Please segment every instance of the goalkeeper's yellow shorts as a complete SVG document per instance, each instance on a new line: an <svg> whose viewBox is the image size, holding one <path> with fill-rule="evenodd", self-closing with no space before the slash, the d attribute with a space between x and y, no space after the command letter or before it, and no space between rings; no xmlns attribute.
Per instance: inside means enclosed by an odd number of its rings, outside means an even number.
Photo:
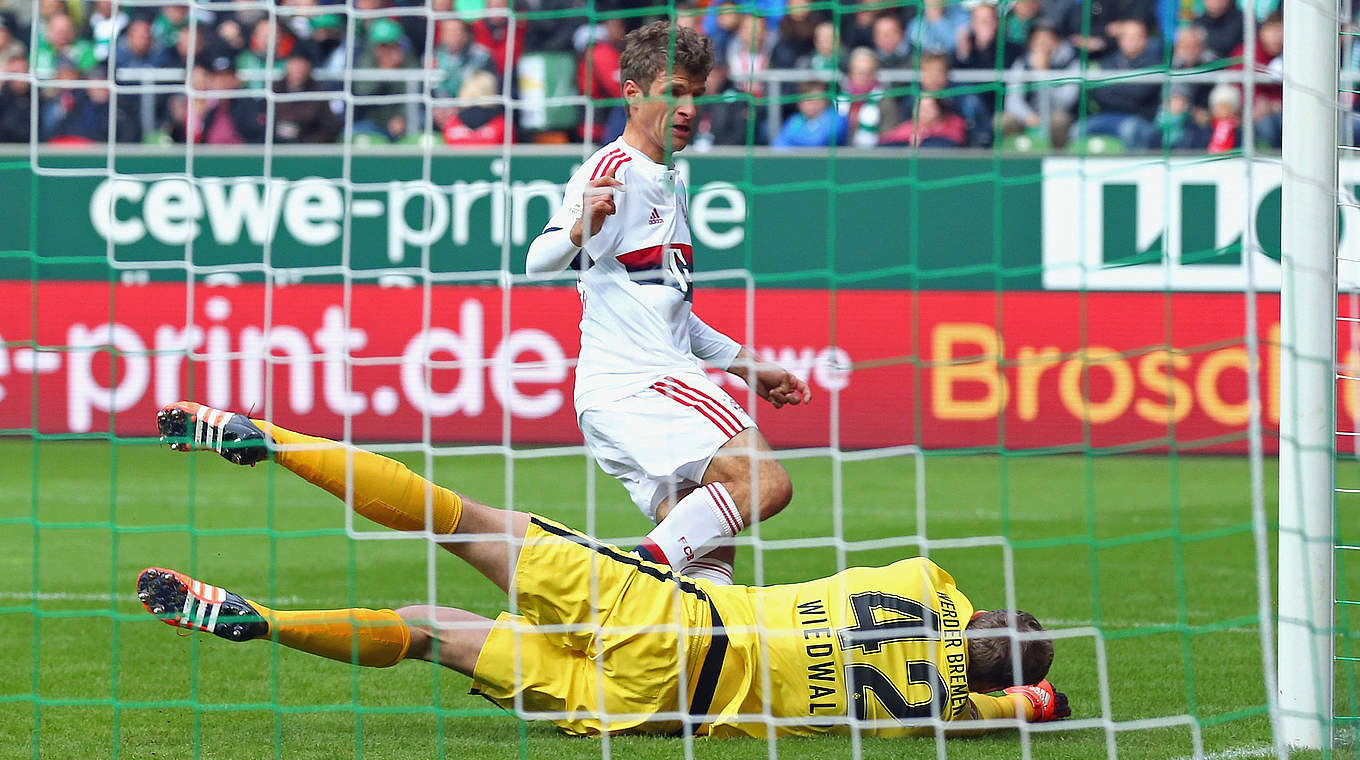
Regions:
<svg viewBox="0 0 1360 760"><path fill-rule="evenodd" d="M720 622L709 599L710 583L676 576L669 568L651 563L545 519L533 515L517 564L511 594L520 614L501 613L479 654L473 675L473 689L495 703L526 718L551 720L569 734L591 735L609 732L673 733L681 730L688 715L709 713L728 646L725 634L711 635Z"/></svg>

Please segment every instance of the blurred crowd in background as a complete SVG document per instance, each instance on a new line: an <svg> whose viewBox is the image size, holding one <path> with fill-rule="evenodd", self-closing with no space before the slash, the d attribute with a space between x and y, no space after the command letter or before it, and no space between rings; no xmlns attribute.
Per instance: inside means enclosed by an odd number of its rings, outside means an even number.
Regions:
<svg viewBox="0 0 1360 760"><path fill-rule="evenodd" d="M125 142L224 144L262 143L419 142L458 146L609 141L624 128L618 60L627 32L655 16L608 15L648 7L645 0L597 0L594 18L578 0L446 0L354 0L355 13L319 0L281 0L275 12L178 5L116 7L108 0L9 0L0 10L0 142L86 144ZM846 2L834 13L804 0L684 1L677 3L677 22L711 37L719 64L709 76L694 147L764 145L782 148L883 145L1057 150L1101 140L1103 150L1229 151L1247 139L1266 149L1280 147L1282 20L1277 0L1259 0L1249 9L1232 0L920 0L894 7ZM1240 84L1243 65L1263 74L1249 103ZM1101 78L1101 74L1157 69L1153 76ZM1248 24L1256 29L1253 61L1246 61ZM576 95L598 104L589 113ZM518 105L507 119L506 95Z"/></svg>

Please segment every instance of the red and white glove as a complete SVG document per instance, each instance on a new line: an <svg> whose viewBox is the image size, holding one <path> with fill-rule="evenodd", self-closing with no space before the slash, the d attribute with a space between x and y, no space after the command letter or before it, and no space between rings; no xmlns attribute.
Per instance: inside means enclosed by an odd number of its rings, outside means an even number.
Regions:
<svg viewBox="0 0 1360 760"><path fill-rule="evenodd" d="M1034 709L1034 715L1029 720L1033 722L1046 722L1066 718L1071 715L1068 699L1064 693L1056 691L1053 685L1045 678L1036 685L1013 686L1004 690L1006 695L1019 695L1025 697Z"/></svg>

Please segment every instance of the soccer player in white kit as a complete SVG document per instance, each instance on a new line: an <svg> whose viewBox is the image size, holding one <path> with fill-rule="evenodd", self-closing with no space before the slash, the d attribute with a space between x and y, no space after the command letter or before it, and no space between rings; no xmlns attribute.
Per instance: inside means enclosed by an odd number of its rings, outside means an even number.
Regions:
<svg viewBox="0 0 1360 760"><path fill-rule="evenodd" d="M671 167L671 155L688 145L696 118L695 98L703 95L707 76L714 63L711 40L659 20L629 34L619 67L630 118L621 138L599 149L568 180L563 203L527 251L526 272L552 275L574 265L583 304L581 349L576 373L575 404L585 443L604 470L621 481L643 513L657 525L637 548L644 558L673 566L684 574L731 584L733 548L727 540L754 521L766 519L782 510L793 496L790 478L745 410L707 378L702 361L735 374L776 407L810 402L807 383L707 325L693 312L692 249L685 187Z"/></svg>

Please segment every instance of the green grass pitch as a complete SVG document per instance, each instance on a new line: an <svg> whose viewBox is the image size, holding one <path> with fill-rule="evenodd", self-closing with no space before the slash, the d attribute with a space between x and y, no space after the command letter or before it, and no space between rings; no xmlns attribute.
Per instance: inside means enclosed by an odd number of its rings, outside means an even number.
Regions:
<svg viewBox="0 0 1360 760"><path fill-rule="evenodd" d="M0 757L124 758L598 758L603 742L563 737L546 724L526 724L467 693L468 679L421 662L375 671L320 660L258 641L238 646L206 635L182 636L144 613L133 594L135 574L148 564L172 567L279 607L396 606L427 601L432 577L435 600L492 616L503 607L496 589L452 556L416 540L352 540L344 534L344 508L328 495L274 465L238 469L210 455L179 455L145 441L109 443L0 440ZM1198 719L1206 754L1254 758L1269 741L1260 648L1248 467L1245 458L1189 456L927 456L925 462L927 533L933 539L1004 535L1013 540L1017 600L1052 628L1098 625L1104 636L1110 718L1119 722L1185 713ZM797 490L791 507L761 528L765 539L833 535L833 489L838 477L843 489L842 534L849 541L917 533L914 462L902 457L835 464L825 457L787 461ZM434 457L435 480L495 505L508 502L586 529L587 466L579 456L508 460L493 456ZM1027 737L1035 758L1100 758L1112 741L1122 758L1182 758L1194 751L1190 726L1038 732ZM1051 679L1070 695L1076 718L1103 716L1097 644L1086 637L1060 640ZM748 546L739 555L738 582L801 580L835 572L836 548L766 548L758 560ZM980 608L1003 604L1004 552L991 546L931 552ZM646 527L618 484L598 475L594 532L605 538L639 535ZM947 743L948 757L1018 758L1023 737L1012 731ZM615 758L673 758L683 755L681 740L615 736L607 745ZM850 757L853 742L843 738L777 741L777 756L792 758ZM705 758L765 758L772 753L764 740L696 740L693 754ZM864 758L933 757L940 751L933 739L863 741ZM914 551L908 547L845 552L847 564L882 564ZM1267 510L1274 511L1274 462L1266 461ZM425 460L419 454L401 457L420 472ZM383 530L357 518L357 527L378 536Z"/></svg>

